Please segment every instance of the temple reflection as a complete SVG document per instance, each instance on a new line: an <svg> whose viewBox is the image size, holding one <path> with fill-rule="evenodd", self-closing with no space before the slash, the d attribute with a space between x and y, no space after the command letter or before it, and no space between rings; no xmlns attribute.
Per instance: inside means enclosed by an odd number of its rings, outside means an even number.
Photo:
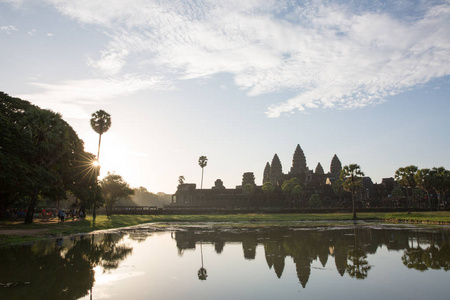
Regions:
<svg viewBox="0 0 450 300"><path fill-rule="evenodd" d="M337 272L341 276L347 275L358 280L363 280L370 276L371 266L368 255L376 253L379 248L385 248L389 250L404 251L402 259L404 265L409 268L413 268L422 271L429 269L440 269L448 271L450 266L450 238L447 231L440 232L421 230L413 231L397 228L392 229L361 226L357 225L339 228L291 228L285 227L237 228L218 228L204 232L194 229L190 229L176 232L174 237L180 256L186 249L195 249L200 243L213 245L216 252L220 255L227 243L241 243L243 256L246 260L254 260L257 254L257 246L263 246L265 259L269 269L273 270L278 279L282 277L285 266L286 258L290 257L294 263L299 283L305 288L311 276L311 265L317 260L323 268L330 264L334 264Z"/></svg>

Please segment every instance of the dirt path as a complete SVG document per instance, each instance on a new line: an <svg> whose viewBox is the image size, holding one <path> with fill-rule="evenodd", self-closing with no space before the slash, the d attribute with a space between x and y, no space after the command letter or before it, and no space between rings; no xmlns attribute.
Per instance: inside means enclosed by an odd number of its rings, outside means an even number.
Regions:
<svg viewBox="0 0 450 300"><path fill-rule="evenodd" d="M13 221L9 222L9 226L5 227L5 226L0 225L0 235L9 235L30 236L39 236L46 235L50 230L49 228L31 229L14 228L10 226L13 225L23 224L23 221ZM79 220L74 221L71 219L67 220L63 223L60 223L56 217L52 219L35 219L34 222L36 224L54 224L55 228L65 223L76 222Z"/></svg>

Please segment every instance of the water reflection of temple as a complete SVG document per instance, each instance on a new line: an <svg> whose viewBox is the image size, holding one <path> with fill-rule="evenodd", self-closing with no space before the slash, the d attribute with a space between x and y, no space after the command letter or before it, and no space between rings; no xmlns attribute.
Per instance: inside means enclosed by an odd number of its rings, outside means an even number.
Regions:
<svg viewBox="0 0 450 300"><path fill-rule="evenodd" d="M203 233L197 229L176 232L175 237L178 250L181 256L184 250L196 248L200 241L214 245L216 252L221 253L228 243L241 243L244 258L248 260L255 259L258 246L263 246L265 258L268 266L279 279L283 276L287 257L291 258L295 266L299 282L304 288L307 284L311 275L311 267L314 262L319 262L323 268L333 268L332 263L340 277L346 275L356 279L364 279L369 275L371 268L367 255L376 253L378 248L384 247L390 250L404 251L403 262L408 268L424 269L429 268L440 268L446 271L450 269L450 239L448 232L434 233L423 231L417 231L412 237L410 231L397 229L372 229L358 226L329 230L283 228L285 227L250 229L217 229Z"/></svg>

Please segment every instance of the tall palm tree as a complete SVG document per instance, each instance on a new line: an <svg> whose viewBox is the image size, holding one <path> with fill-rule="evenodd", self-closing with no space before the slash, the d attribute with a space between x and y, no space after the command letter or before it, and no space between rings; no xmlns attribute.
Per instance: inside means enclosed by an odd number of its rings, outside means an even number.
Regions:
<svg viewBox="0 0 450 300"><path fill-rule="evenodd" d="M356 215L354 194L356 190L361 187L362 179L364 175L364 174L361 170L359 165L355 164L351 164L349 165L344 167L341 172L340 177L341 181L343 181L343 185L346 190L351 192L352 196L352 206L353 220L357 219Z"/></svg>
<svg viewBox="0 0 450 300"><path fill-rule="evenodd" d="M406 189L407 197L408 201L408 205L411 205L410 193L408 193L408 188L412 189L411 190L411 195L416 187L416 183L415 176L418 170L418 166L410 165L412 166L403 167L399 168L395 173L395 178L398 183Z"/></svg>
<svg viewBox="0 0 450 300"><path fill-rule="evenodd" d="M200 156L198 161L199 165L202 169L201 186L201 190L202 188L203 181L204 167L208 166L207 165L207 162L208 160L206 156Z"/></svg>
<svg viewBox="0 0 450 300"><path fill-rule="evenodd" d="M107 132L111 126L111 116L106 111L100 110L92 114L90 121L91 126L94 131L99 134L99 141L98 148L97 163L96 174L97 186L97 190L93 210L93 218L95 221L96 215L96 207L98 195L98 179L100 168L99 162L100 154L101 138L103 133Z"/></svg>

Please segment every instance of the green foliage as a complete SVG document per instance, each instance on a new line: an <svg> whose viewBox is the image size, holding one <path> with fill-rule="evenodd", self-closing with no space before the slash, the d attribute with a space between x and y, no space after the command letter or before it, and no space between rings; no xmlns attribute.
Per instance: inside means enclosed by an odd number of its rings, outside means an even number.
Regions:
<svg viewBox="0 0 450 300"><path fill-rule="evenodd" d="M84 150L83 143L72 128L62 119L60 115L48 110L44 110L25 101L17 98L13 98L0 92L0 124L2 129L0 135L1 148L0 155L0 164L2 168L0 175L0 210L4 210L9 206L24 200L28 201L28 212L25 221L30 224L33 220L33 213L39 199L46 198L54 201L66 198L66 191L75 192L82 182L88 181L82 172L86 171L81 169L83 158L89 156Z"/></svg>
<svg viewBox="0 0 450 300"><path fill-rule="evenodd" d="M309 203L310 206L316 208L320 207L322 205L322 201L319 195L317 194L312 194L310 198L308 203Z"/></svg>
<svg viewBox="0 0 450 300"><path fill-rule="evenodd" d="M340 177L341 182L342 180L342 185L344 189L352 193L352 203L353 219L356 219L355 200L355 192L362 187L362 179L364 174L361 170L359 165L355 164L351 164L344 167L341 172Z"/></svg>
<svg viewBox="0 0 450 300"><path fill-rule="evenodd" d="M199 165L202 169L201 183L201 187L202 189L203 181L204 167L208 166L207 165L208 160L206 156L200 156L198 161Z"/></svg>
<svg viewBox="0 0 450 300"><path fill-rule="evenodd" d="M101 135L106 132L108 131L111 126L111 115L106 112L102 110L96 111L98 112L93 113L91 117L90 122L92 128L97 134Z"/></svg>
<svg viewBox="0 0 450 300"><path fill-rule="evenodd" d="M404 196L403 192L401 188L396 187L392 190L391 194L392 196L397 197L402 197Z"/></svg>
<svg viewBox="0 0 450 300"><path fill-rule="evenodd" d="M105 200L105 205L106 211L108 216L110 216L113 208L116 203L121 199L125 199L129 197L134 194L134 190L130 188L128 183L125 182L121 176L113 173L108 172L107 176L101 181L102 193Z"/></svg>
<svg viewBox="0 0 450 300"><path fill-rule="evenodd" d="M243 194L248 198L249 198L254 195L255 189L254 185L250 184L245 184L247 185L243 186Z"/></svg>
<svg viewBox="0 0 450 300"><path fill-rule="evenodd" d="M118 204L123 205L128 205L149 206L157 206L158 208L162 208L166 205L171 203L171 195L163 193L159 193L155 194L150 192L144 187L134 188L134 195L131 196L130 204L124 202L123 200L120 200Z"/></svg>

